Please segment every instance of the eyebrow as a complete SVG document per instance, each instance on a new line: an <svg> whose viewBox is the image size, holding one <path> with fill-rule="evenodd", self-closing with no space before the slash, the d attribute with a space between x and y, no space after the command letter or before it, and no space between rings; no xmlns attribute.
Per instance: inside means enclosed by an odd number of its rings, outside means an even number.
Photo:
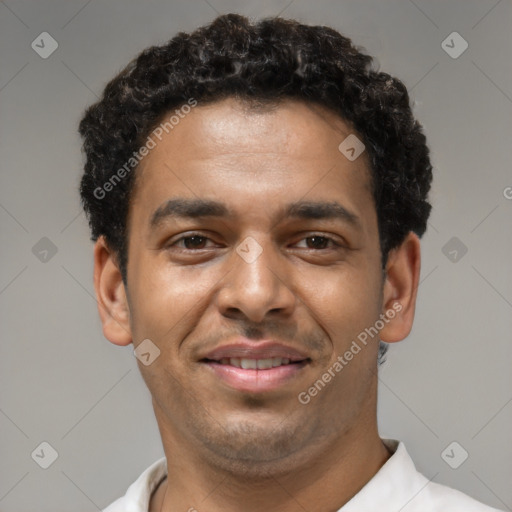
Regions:
<svg viewBox="0 0 512 512"><path fill-rule="evenodd" d="M192 219L209 217L230 218L235 217L235 213L224 204L218 201L201 199L178 198L174 198L167 201L155 210L150 220L150 227L155 228L168 218L173 218ZM358 216L337 202L335 201L328 202L322 201L305 201L301 200L287 205L284 210L283 218L294 218L306 220L333 219L342 221L356 227L360 227L360 220Z"/></svg>

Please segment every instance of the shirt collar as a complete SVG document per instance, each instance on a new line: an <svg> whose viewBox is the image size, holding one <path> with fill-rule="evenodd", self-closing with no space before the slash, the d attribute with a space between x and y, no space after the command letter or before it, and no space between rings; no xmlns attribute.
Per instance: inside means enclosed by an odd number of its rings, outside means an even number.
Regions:
<svg viewBox="0 0 512 512"><path fill-rule="evenodd" d="M339 512L360 512L364 510L375 510L376 503L380 503L379 509L381 512L405 510L408 503L414 499L429 482L416 468L403 443L393 439L382 439L382 441L393 454L380 469L353 498L342 507Z"/></svg>
<svg viewBox="0 0 512 512"><path fill-rule="evenodd" d="M151 496L161 482L167 475L167 469L166 458L162 457L146 469L139 477L136 481L131 484L126 493L123 503L126 503L125 512L135 512L148 511Z"/></svg>

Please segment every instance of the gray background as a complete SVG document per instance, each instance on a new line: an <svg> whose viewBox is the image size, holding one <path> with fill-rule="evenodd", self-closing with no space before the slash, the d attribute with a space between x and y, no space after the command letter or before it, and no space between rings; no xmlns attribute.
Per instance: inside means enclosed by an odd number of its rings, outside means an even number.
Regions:
<svg viewBox="0 0 512 512"><path fill-rule="evenodd" d="M407 341L393 345L381 373L379 412L381 435L404 440L419 469L435 481L451 485L495 507L511 510L512 426L512 274L510 269L512 196L510 162L512 98L512 6L509 0L462 1L379 0L368 1L286 0L240 2L219 0L167 1L6 0L0 3L0 37L1 165L0 214L2 261L0 269L0 297L2 336L0 364L0 511L5 512L37 511L60 512L99 510L124 493L131 482L163 452L148 393L137 369L131 347L116 347L102 337L92 285L92 245L77 193L82 161L76 127L83 109L97 98L106 82L144 47L166 41L179 30L190 30L229 10L256 17L279 14L311 23L331 24L377 58L383 70L401 78L410 90L417 116L424 126L432 151L435 179L431 197L434 206L427 234L423 240L423 264L415 327ZM451 469L440 455L452 441L457 441L470 455L458 469ZM446 53L440 43L455 30L470 44L467 50L455 60ZM30 456L44 440L58 452L57 460L45 471ZM42 59L30 46L46 30L60 45L48 59ZM56 255L42 253L47 240L32 248L45 236L57 247ZM455 447L451 460L461 458L461 448Z"/></svg>

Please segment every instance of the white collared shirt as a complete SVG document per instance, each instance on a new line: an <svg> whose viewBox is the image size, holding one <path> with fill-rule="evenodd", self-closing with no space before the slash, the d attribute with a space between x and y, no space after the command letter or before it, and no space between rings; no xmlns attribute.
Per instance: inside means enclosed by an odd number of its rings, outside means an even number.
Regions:
<svg viewBox="0 0 512 512"><path fill-rule="evenodd" d="M395 440L383 439L383 441L393 454L367 484L348 502L338 512L499 512L498 510L487 506L461 492L446 486L430 481L423 475L417 471L403 443ZM150 499L152 494L167 474L166 458L165 456L148 467L128 489L125 495L106 508L103 512L148 512Z"/></svg>

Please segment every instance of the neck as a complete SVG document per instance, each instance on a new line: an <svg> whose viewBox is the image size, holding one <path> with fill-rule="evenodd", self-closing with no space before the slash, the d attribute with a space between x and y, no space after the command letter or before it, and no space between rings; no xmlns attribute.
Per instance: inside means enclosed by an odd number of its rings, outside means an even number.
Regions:
<svg viewBox="0 0 512 512"><path fill-rule="evenodd" d="M265 510L278 510L285 512L300 510L323 510L336 511L351 499L378 471L391 455L378 436L375 419L374 428L362 430L353 429L323 449L315 448L315 456L310 456L301 464L288 464L286 472L283 464L256 477L252 475L248 477L234 471L229 472L210 463L207 454L196 453L183 443L168 442L163 446L166 454L169 478L165 479L151 499L150 512L169 512L174 510L220 512L239 512L241 502L245 512L253 512Z"/></svg>

